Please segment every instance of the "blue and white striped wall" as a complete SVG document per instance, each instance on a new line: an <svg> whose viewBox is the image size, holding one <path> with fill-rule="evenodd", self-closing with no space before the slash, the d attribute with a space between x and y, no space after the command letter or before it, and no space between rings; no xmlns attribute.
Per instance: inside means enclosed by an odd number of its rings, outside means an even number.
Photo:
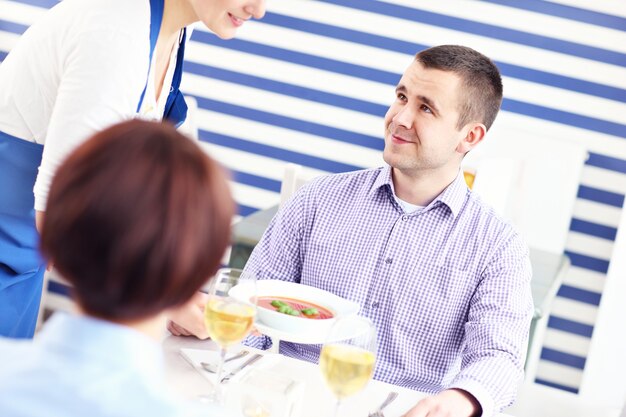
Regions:
<svg viewBox="0 0 626 417"><path fill-rule="evenodd" d="M626 5L589 0L529 1L498 0L482 1L454 0L431 2L411 0L268 0L268 13L262 21L246 23L235 40L223 41L201 28L195 30L187 50L184 92L197 98L199 109L197 120L201 138L208 151L234 172L233 187L241 216L277 203L284 162L299 163L314 172L340 172L381 164L383 116L394 95L394 86L414 54L425 47L445 43L466 44L495 59L504 76L505 98L498 123L522 123L547 135L582 143L591 154L584 168L566 246L573 265L553 305L537 375L537 382L574 392L579 390L626 191ZM20 35L53 0L0 0L0 60Z"/></svg>

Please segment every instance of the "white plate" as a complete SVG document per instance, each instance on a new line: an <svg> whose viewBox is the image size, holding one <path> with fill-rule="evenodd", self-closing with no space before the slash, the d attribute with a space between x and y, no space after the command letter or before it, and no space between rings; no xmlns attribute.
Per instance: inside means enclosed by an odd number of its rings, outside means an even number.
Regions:
<svg viewBox="0 0 626 417"><path fill-rule="evenodd" d="M265 308L257 308L257 315L256 326L259 332L278 339L297 343L312 344L318 344L324 342L330 329L338 318L355 314L359 311L358 303L343 298L324 290L315 287L279 280L259 280L257 284L257 293L258 297L267 296L293 298L311 302L328 309L333 313L334 317L329 319L315 320L287 315ZM234 286L229 293L232 297L246 302L251 298L250 287Z"/></svg>

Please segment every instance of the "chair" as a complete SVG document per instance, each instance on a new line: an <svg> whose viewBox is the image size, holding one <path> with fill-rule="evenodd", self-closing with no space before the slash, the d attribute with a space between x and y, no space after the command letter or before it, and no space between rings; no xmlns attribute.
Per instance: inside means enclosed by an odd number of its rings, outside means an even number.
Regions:
<svg viewBox="0 0 626 417"><path fill-rule="evenodd" d="M540 356L551 304L569 267L569 262L564 254L566 241L584 163L587 158L587 151L583 146L566 140L548 137L507 126L505 130L494 130L482 144L468 154L464 161L464 169L475 171L474 191L504 217L510 220L523 236L530 247L533 264L533 297L541 299L541 305L537 305L531 328L526 366L526 381L530 383L534 380ZM545 276L546 271L554 276Z"/></svg>

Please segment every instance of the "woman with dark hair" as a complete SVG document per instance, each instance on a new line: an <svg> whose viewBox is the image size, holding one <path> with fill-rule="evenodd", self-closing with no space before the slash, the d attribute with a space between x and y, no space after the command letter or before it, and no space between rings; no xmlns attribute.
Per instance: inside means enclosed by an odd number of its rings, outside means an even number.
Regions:
<svg viewBox="0 0 626 417"><path fill-rule="evenodd" d="M66 156L90 135L115 123L137 117L152 120L167 120L177 125L185 119L187 107L179 88L183 74L183 61L188 26L200 22L220 39L231 39L247 20L263 18L266 0L64 0L53 7L25 32L0 66L0 228L0 335L24 338L33 337L38 314L45 268L37 252L38 230L43 222L50 183L57 168Z"/></svg>
<svg viewBox="0 0 626 417"><path fill-rule="evenodd" d="M162 380L162 357L160 340L164 331L164 316L167 311L187 302L217 270L230 237L230 223L235 208L223 171L194 142L179 134L171 125L134 120L117 125L97 134L76 149L59 168L51 186L46 220L42 229L41 250L71 285L79 314L56 313L45 324L35 340L0 339L0 416L117 416L124 415L171 416L181 414L180 404L169 397Z"/></svg>

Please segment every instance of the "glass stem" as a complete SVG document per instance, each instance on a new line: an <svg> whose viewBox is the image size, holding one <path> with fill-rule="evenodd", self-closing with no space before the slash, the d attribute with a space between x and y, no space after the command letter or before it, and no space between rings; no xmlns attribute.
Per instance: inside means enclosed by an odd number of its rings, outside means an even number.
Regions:
<svg viewBox="0 0 626 417"><path fill-rule="evenodd" d="M339 399L338 398L334 408L333 417L337 417L338 416L338 412L340 407L341 400Z"/></svg>
<svg viewBox="0 0 626 417"><path fill-rule="evenodd" d="M218 365L216 382L215 387L215 395L214 395L218 402L222 403L222 397L221 380L227 351L225 347L221 347L220 352L220 357Z"/></svg>

